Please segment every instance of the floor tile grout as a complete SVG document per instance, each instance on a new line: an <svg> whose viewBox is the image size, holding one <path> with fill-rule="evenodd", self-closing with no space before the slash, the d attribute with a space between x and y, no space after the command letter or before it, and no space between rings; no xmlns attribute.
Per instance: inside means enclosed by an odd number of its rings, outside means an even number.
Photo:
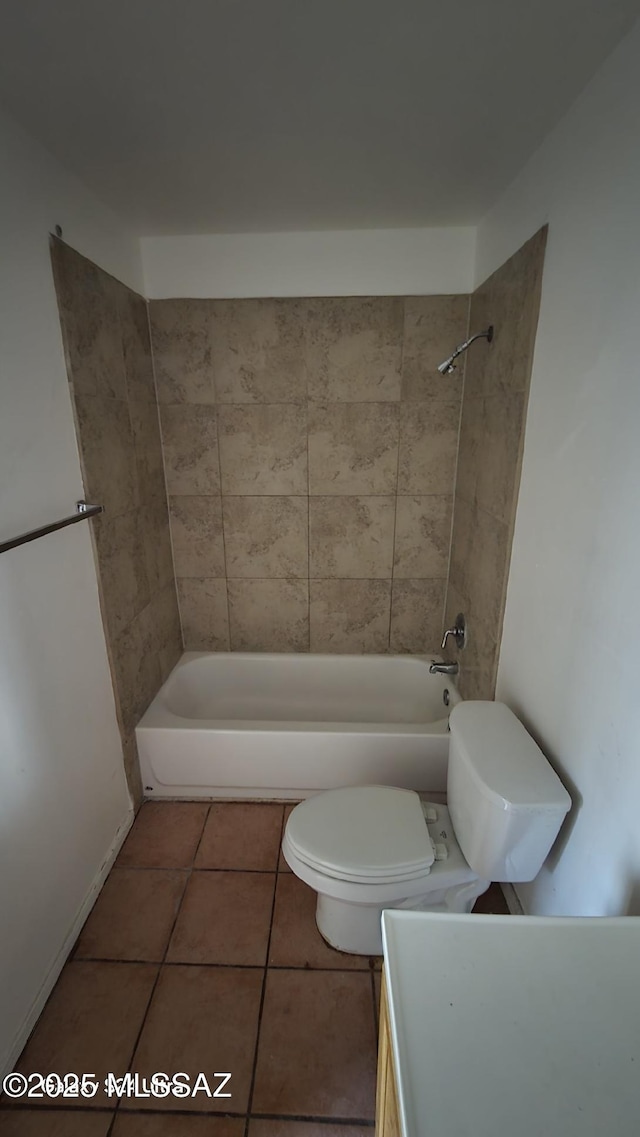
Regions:
<svg viewBox="0 0 640 1137"><path fill-rule="evenodd" d="M273 929L277 889L279 859L284 827L285 808L283 804L279 839L276 857L276 872L274 882L269 931L266 948L264 970L259 1008L252 1072L247 1103L247 1118L244 1131L244 1137L248 1137L251 1111L257 1070L260 1037L268 974L269 970L269 961L270 947Z"/></svg>
<svg viewBox="0 0 640 1137"><path fill-rule="evenodd" d="M109 874L116 868L122 871L149 872L154 872L158 871L165 872L174 872L181 873L188 876L195 872L207 872L211 873L218 872L232 872L236 873L247 872L267 875L286 870L270 869L253 869L218 867L214 868L204 867L194 865L190 867L182 867L159 865L132 865L120 866L114 865Z"/></svg>
<svg viewBox="0 0 640 1137"><path fill-rule="evenodd" d="M171 908L165 909L161 933L164 939L164 951L160 943L156 959L130 959L114 956L110 958L97 955L78 958L77 952L82 932L82 928L66 963L83 963L99 965L113 964L118 965L134 965L138 967L153 967L157 970L155 976L147 975L143 988L150 982L150 989L142 1010L139 1028L131 1045L130 1058L126 1061L126 1050L122 1057L127 1073L131 1073L136 1063L136 1056L146 1029L150 1030L148 1022L151 1008L154 1003L164 1005L164 994L158 994L158 989L164 969L179 968L192 968L196 967L226 971L241 970L245 971L262 972L261 982L257 974L252 981L248 976L245 981L240 978L226 980L221 976L218 981L212 977L206 982L219 983L225 986L229 983L251 983L255 1000L259 992L259 998L257 1010L257 1018L252 1018L256 1013L255 1008L248 1024L255 1032L255 1041L252 1057L251 1050L245 1051L247 1062L250 1067L250 1077L246 1109L238 1112L231 1110L220 1112L208 1107L208 1103L203 1103L205 1109L189 1110L181 1108L181 1104L176 1101L175 1107L157 1109L155 1103L149 1103L150 1108L139 1107L124 1096L113 1102L109 1101L102 1105L96 1105L95 1109L85 1107L78 1102L80 1114L91 1113L109 1114L107 1137L111 1137L120 1115L135 1114L142 1116L163 1116L190 1117L201 1116L222 1118L228 1117L244 1121L243 1130L243 1137L249 1137L251 1120L279 1121L292 1123L296 1122L323 1125L374 1127L375 1123L370 1116L366 1118L319 1116L309 1113L296 1114L252 1112L256 1093L261 1039L266 1043L268 1031L269 1016L265 1017L267 987L271 990L269 984L269 972L291 972L295 974L304 971L327 976L342 976L346 979L352 976L370 972L371 977L369 985L374 1025L373 1043L374 1047L374 1058L378 1024L375 971L379 971L379 960L374 957L363 957L362 961L346 967L342 954L335 952L336 959L334 965L322 963L318 967L308 963L304 957L308 952L312 953L312 948L297 950L292 954L305 962L292 963L270 963L271 942L274 942L274 953L279 951L274 936L277 932L275 925L275 912L279 911L278 902L281 880L283 889L287 879L292 878L292 874L282 859L281 848L288 812L297 803L289 801L285 802L270 802L269 805L280 808L281 812L279 830L275 829L275 817L272 817L267 828L270 833L269 840L269 847L274 847L270 844L279 832L279 838L273 867L256 869L252 868L220 867L198 866L197 863L208 826L210 831L206 841L209 848L209 837L213 837L212 854L211 859L215 861L216 856L215 849L220 848L220 837L217 824L213 824L215 819L211 817L211 806L228 803L208 802L202 816L200 835L197 835L197 826L188 828L189 835L187 848L194 841L194 850L189 863L177 865L149 864L144 865L128 864L122 865L115 861L104 883L108 880L114 868L134 874L142 872L175 874L171 883L164 884L159 879L154 883L153 876L149 878L149 890L139 877L137 882L133 880L130 886L126 884L126 878L119 876L118 889L134 888L134 896L141 895L143 902L148 893L152 895L159 886L174 898L175 912L172 917ZM268 933L266 939L266 949L263 963L203 962L192 960L169 959L170 948L178 923L183 915L182 908L192 879L199 874L221 874L229 873L244 874L248 877L258 875L272 877L272 888L271 907L268 923ZM142 827L141 844L136 843L134 847L144 850L139 856L143 857L145 848L150 858L156 851L162 859L165 847L173 847L165 843L165 822L156 820L148 834L146 825ZM100 941L100 937L94 940L96 947L103 945L108 948L113 944L120 953L136 946L136 937L127 936L123 938L108 935ZM45 1102L38 1105L34 1103L11 1103L11 1108L29 1110L30 1108L44 1110L63 1110L70 1108L64 1103ZM261 895L264 893L264 900L267 901L268 886L264 884L259 886L256 879L251 886L247 879L247 887L258 889ZM291 1099L287 1095L283 1098L278 1094L273 1101L274 1105L298 1103L295 1098ZM299 1104L325 1104L320 1100L316 1101L315 1091L310 1100L304 1094L300 1100ZM185 972L183 978L176 977L169 982L169 971L167 971L167 982L192 983ZM358 1033L358 1039L365 1029L366 1017L366 1000L361 1005L363 1014L362 1027ZM283 899L284 908L283 917L288 910L290 890L287 886ZM144 951L145 940L150 944L153 952L153 938L143 936L137 942ZM177 851L181 844L173 842L173 831L170 827L166 832L167 840L175 845ZM242 859L244 846L239 844L237 857L230 855L230 859L237 861ZM236 885L230 881L223 887L235 896ZM229 832L233 848L237 847L233 824ZM356 987L364 996L363 980L354 981ZM267 908L261 917L264 921L262 935L267 928ZM217 941L215 935L211 941L210 955L216 952L215 944ZM112 982L119 986L120 982L116 973L112 972ZM305 919L307 921L311 919L310 903ZM206 891L209 887L201 877L201 886ZM77 972L77 982L82 982L82 972ZM327 1103L330 1107L338 1102L332 1098ZM328 979L317 979L319 984L329 983ZM231 959L236 954L235 950L227 953ZM211 881L211 887L215 891L219 887ZM292 975L291 983L302 983L302 980L294 980ZM290 981L283 977L281 982L286 985ZM117 946L117 940L121 938L122 946ZM366 1099L359 1103L366 1108ZM135 1031L136 1014L132 1024ZM285 960L290 953L287 950L284 956ZM205 926L208 918L205 913L204 918ZM225 939L221 946L223 955ZM249 822L249 834L253 823ZM351 1096L346 1099L351 1105ZM292 893L290 903L294 903ZM185 842L181 838L183 848ZM265 1053L262 1060L266 1059ZM363 1034L363 1045L365 1037ZM316 932L316 937L320 934ZM207 954L206 949L203 954Z"/></svg>
<svg viewBox="0 0 640 1137"><path fill-rule="evenodd" d="M202 839L210 811L210 804L203 816L202 829L195 849L190 867L184 871L185 880L173 922L166 941L163 959L159 962L157 972L132 1050L130 1059L127 1066L127 1072L130 1072L147 1020L152 1001L160 979L170 943L180 912L193 867ZM115 1104L113 1117L106 1137L111 1137L112 1132L121 1103L120 1097Z"/></svg>
<svg viewBox="0 0 640 1137"><path fill-rule="evenodd" d="M128 1107L122 1110L123 1116L161 1117L170 1116L193 1118L201 1117L222 1119L227 1118L236 1119L280 1121L289 1122L374 1128L376 1121L367 1118L306 1114L287 1114L256 1112L249 1114L242 1112L205 1110L207 1109L189 1110L172 1109L168 1108L155 1110ZM64 1113L70 1110L69 1104L43 1103L16 1103L9 1106L3 1104L0 1108L23 1113ZM75 1107L72 1112L83 1115L92 1116L112 1113L115 1107ZM106 1137L108 1137L116 1120L115 1111Z"/></svg>
<svg viewBox="0 0 640 1137"><path fill-rule="evenodd" d="M291 1122L301 1122L332 1125L375 1127L375 1120L360 1118L347 1118L340 1116L333 1116L298 1114L285 1114L254 1112L249 1115L249 1120L271 1120Z"/></svg>
<svg viewBox="0 0 640 1137"><path fill-rule="evenodd" d="M346 967L341 963L334 967L328 966L318 966L311 964L253 964L214 962L201 962L174 960L127 959L103 957L84 957L76 962L83 963L90 963L168 967L195 967L211 969L219 968L258 971L268 966L269 970L286 971L316 971L329 973L340 972L347 974L376 973L376 968L368 965Z"/></svg>

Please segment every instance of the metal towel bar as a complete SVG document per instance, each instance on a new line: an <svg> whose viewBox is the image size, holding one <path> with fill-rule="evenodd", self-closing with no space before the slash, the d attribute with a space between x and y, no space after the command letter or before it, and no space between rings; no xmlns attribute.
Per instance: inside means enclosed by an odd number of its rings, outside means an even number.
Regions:
<svg viewBox="0 0 640 1137"><path fill-rule="evenodd" d="M100 505L89 505L83 501L77 501L76 506L76 513L58 521L27 532L10 540L0 543L0 554L27 543L53 532L94 516L102 512L104 508Z"/></svg>

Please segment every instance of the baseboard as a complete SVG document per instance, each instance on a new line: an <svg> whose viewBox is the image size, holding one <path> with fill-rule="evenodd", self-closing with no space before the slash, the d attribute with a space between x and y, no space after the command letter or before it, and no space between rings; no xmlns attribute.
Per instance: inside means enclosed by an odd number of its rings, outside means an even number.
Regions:
<svg viewBox="0 0 640 1137"><path fill-rule="evenodd" d="M119 826L108 852L77 911L74 921L33 1002L17 1035L0 1065L0 1078L13 1069L38 1019L83 926L101 888L134 821L135 814L132 806Z"/></svg>
<svg viewBox="0 0 640 1137"><path fill-rule="evenodd" d="M520 916L526 915L524 909L514 886L509 883L502 883L500 886L504 896L508 908L511 915Z"/></svg>

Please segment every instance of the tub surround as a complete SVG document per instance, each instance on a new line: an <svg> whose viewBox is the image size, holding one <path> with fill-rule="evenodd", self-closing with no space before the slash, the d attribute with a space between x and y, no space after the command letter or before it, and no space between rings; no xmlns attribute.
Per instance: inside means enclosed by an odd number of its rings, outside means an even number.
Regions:
<svg viewBox="0 0 640 1137"><path fill-rule="evenodd" d="M93 527L102 609L129 783L135 799L141 800L134 727L182 654L186 651L350 654L425 654L438 645L444 624L464 609L472 632L461 662L460 686L464 697L493 697L506 588L546 235L543 228L471 297L456 296L225 300L154 300L150 304L55 238L52 255L86 495L106 508ZM494 343L470 351L453 376L441 377L436 366L472 328L491 324L496 328Z"/></svg>
<svg viewBox="0 0 640 1137"><path fill-rule="evenodd" d="M437 372L438 361L467 333L468 297L459 296L232 300L153 300L149 307L184 647L189 650L278 651L349 653L430 651L440 640L444 607L463 371L445 382Z"/></svg>
<svg viewBox="0 0 640 1137"><path fill-rule="evenodd" d="M160 433L145 300L62 242L53 237L51 252L86 499L103 505L105 513L91 522L102 612L129 788L136 803L142 798L133 727L181 654L181 639L170 542Z"/></svg>
<svg viewBox="0 0 640 1137"><path fill-rule="evenodd" d="M470 631L468 646L460 653L451 642L446 654L460 663L460 689L465 698L492 699L494 695L519 488L529 388L538 318L547 232L546 225L474 292L471 299L469 328L473 330L494 324L494 338L490 347L480 342L467 353L458 454L451 555L447 592L445 627L451 626L458 612L464 611Z"/></svg>

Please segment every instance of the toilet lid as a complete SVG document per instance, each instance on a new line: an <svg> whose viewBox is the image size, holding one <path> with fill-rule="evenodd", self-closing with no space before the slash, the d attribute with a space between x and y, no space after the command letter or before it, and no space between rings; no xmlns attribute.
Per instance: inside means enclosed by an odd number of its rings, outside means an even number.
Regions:
<svg viewBox="0 0 640 1137"><path fill-rule="evenodd" d="M303 861L324 874L335 878L370 883L412 879L428 872L434 860L434 853L418 795L412 791L382 786L345 787L320 793L297 805L289 817L286 829L286 839L293 852Z"/></svg>

